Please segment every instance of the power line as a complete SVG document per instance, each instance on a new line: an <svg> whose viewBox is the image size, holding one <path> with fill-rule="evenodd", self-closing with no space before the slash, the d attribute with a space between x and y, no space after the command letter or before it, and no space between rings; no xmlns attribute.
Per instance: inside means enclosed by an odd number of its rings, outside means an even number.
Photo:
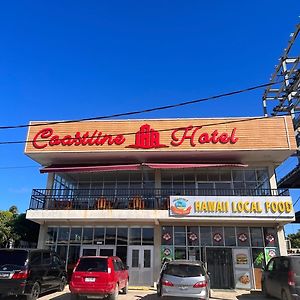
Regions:
<svg viewBox="0 0 300 300"><path fill-rule="evenodd" d="M38 168L41 166L35 166L31 165L33 166L11 166L1 167L0 165L0 170L14 169L18 169L33 168Z"/></svg>
<svg viewBox="0 0 300 300"><path fill-rule="evenodd" d="M32 124L28 124L8 126L0 126L0 130L9 129L25 128L29 127L42 126L49 124L70 123L74 123L86 121L99 120L120 117L133 115L168 109L189 105L202 102L221 98L238 94L258 89L262 88L283 82L283 80L273 83L267 83L238 90L230 92L193 100L183 102L164 106L160 106L143 110L131 111L123 113L101 116L71 120L61 121L47 122Z"/></svg>
<svg viewBox="0 0 300 300"><path fill-rule="evenodd" d="M218 122L200 125L198 127L207 127L217 125L221 125L235 123L239 123L254 120L276 118L279 116L274 116L270 116L250 117L238 119L231 120L222 122ZM24 144L31 143L34 141L32 140L22 140L20 141L4 141L0 142L0 145L19 144ZM155 130L158 132L163 132L176 130L180 129L184 129L186 127L173 127L175 128L157 129ZM127 136L134 135L137 133L135 132L126 132L128 133L123 133L109 134L113 137L114 136L120 135ZM48 142L52 139L41 139L39 140L34 140L37 142ZM280 116L287 116L290 114L283 114ZM93 136L85 136L85 138L90 138ZM300 114L300 112L296 112L295 114ZM64 138L59 138L61 139L57 139L57 140L61 140ZM50 124L48 125L52 124L54 123L48 123ZM44 124L42 125L46 125L48 124ZM197 127L195 124L194 126ZM41 126L41 124L38 125Z"/></svg>

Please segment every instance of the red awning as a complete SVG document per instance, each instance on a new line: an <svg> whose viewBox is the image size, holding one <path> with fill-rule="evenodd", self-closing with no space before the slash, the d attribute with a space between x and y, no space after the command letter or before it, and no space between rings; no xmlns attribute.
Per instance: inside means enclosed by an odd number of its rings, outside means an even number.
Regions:
<svg viewBox="0 0 300 300"><path fill-rule="evenodd" d="M148 168L157 169L177 169L196 168L206 168L225 167L247 167L248 165L237 163L230 163L224 164L226 163L217 164L219 163L193 164L186 164L166 163L144 163L143 165L150 167Z"/></svg>
<svg viewBox="0 0 300 300"><path fill-rule="evenodd" d="M131 170L129 171L135 170L139 170L140 168L140 164L132 164L128 165L114 165L94 166L74 166L54 167L46 167L40 170L40 173L66 172L70 173L89 172L110 171Z"/></svg>

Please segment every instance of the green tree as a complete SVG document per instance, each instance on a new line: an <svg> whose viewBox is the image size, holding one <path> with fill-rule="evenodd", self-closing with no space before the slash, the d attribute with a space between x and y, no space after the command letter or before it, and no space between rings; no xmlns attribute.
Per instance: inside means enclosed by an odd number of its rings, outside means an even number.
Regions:
<svg viewBox="0 0 300 300"><path fill-rule="evenodd" d="M9 211L0 211L0 243L1 247L7 247L11 238L12 240L15 236L12 229L12 224L14 217L13 213Z"/></svg>
<svg viewBox="0 0 300 300"><path fill-rule="evenodd" d="M20 241L25 241L31 243L37 243L38 239L39 231L39 224L38 224L26 219L26 214L22 213L23 214L18 214L18 208L14 205L6 211L0 211L0 247L8 247L12 244L17 247Z"/></svg>
<svg viewBox="0 0 300 300"><path fill-rule="evenodd" d="M24 213L20 214L13 220L12 227L14 233L17 238L16 243L17 245L20 240L25 241L32 243L32 242L37 243L38 239L39 231L39 224L36 223L26 219L26 215L27 214Z"/></svg>
<svg viewBox="0 0 300 300"><path fill-rule="evenodd" d="M300 248L300 230L297 230L299 231L295 234L291 234L287 235L287 237L291 242L291 247L294 248Z"/></svg>
<svg viewBox="0 0 300 300"><path fill-rule="evenodd" d="M10 207L8 211L12 213L14 216L18 215L18 210L17 206L14 205Z"/></svg>

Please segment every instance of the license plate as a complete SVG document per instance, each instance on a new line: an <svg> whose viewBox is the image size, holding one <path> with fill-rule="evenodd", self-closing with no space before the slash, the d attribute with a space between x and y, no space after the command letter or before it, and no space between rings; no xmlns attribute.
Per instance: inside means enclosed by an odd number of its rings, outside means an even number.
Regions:
<svg viewBox="0 0 300 300"><path fill-rule="evenodd" d="M95 282L95 278L91 278L87 277L86 279L85 277L85 282Z"/></svg>
<svg viewBox="0 0 300 300"><path fill-rule="evenodd" d="M5 278L5 279L10 277L10 273L0 273L0 278Z"/></svg>

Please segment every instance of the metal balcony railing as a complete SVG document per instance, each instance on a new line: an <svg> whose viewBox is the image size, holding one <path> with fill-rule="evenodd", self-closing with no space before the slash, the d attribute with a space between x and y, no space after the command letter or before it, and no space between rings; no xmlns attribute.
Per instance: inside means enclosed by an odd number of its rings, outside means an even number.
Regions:
<svg viewBox="0 0 300 300"><path fill-rule="evenodd" d="M286 196L290 194L287 189L282 190L278 189L148 189L75 189L71 190L65 189L34 189L31 196L30 209L54 210L58 209L69 210L67 209L78 210L113 209L169 209L169 197L178 195L183 196Z"/></svg>

